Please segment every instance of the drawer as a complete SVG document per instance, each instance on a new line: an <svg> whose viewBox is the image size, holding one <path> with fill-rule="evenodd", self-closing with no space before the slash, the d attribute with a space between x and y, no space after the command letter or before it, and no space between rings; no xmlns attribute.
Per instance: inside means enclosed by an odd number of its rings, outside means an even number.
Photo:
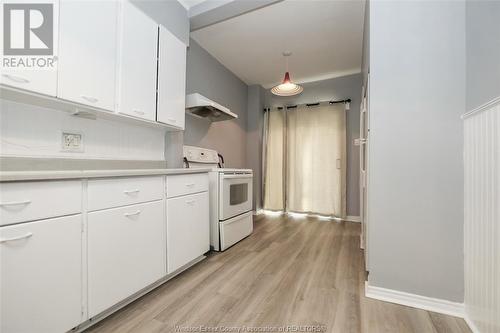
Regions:
<svg viewBox="0 0 500 333"><path fill-rule="evenodd" d="M82 189L81 180L76 181L47 181L25 182L0 183L0 225L31 221L53 217L75 214L81 212L82 200Z"/></svg>
<svg viewBox="0 0 500 333"><path fill-rule="evenodd" d="M166 265L165 218L163 201L156 201L123 207L88 213L88 295L89 315L91 318L158 280L166 275Z"/></svg>
<svg viewBox="0 0 500 333"><path fill-rule="evenodd" d="M122 206L139 203L157 200L163 198L163 176L155 176L153 177L142 177L120 178L101 179L88 181L88 210L91 211Z"/></svg>
<svg viewBox="0 0 500 333"><path fill-rule="evenodd" d="M219 223L220 229L220 251L223 251L230 247L249 235L253 232L253 216L251 211L247 213Z"/></svg>
<svg viewBox="0 0 500 333"><path fill-rule="evenodd" d="M206 191L208 191L209 184L208 173L201 173L199 174L173 175L166 177L167 181L167 198L179 196Z"/></svg>

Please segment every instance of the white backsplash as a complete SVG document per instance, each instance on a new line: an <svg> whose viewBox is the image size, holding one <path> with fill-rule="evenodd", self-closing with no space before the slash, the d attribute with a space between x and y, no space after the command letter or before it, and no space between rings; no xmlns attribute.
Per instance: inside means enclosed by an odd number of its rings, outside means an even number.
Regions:
<svg viewBox="0 0 500 333"><path fill-rule="evenodd" d="M66 112L17 103L0 99L0 156L58 157L71 158L100 159L151 160L164 160L165 130L156 128L144 127L113 121L101 119L87 119L74 116ZM61 148L61 136L63 131L83 134L84 152L63 152Z"/></svg>

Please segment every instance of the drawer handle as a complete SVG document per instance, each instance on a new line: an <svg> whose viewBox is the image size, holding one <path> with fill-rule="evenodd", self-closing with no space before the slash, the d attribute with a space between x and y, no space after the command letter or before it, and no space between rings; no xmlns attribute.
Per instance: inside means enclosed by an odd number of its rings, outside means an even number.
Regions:
<svg viewBox="0 0 500 333"><path fill-rule="evenodd" d="M167 118L168 121L174 123L178 122L177 121L176 119L172 118Z"/></svg>
<svg viewBox="0 0 500 333"><path fill-rule="evenodd" d="M140 192L140 191L139 189L136 189L132 190L126 190L125 189L124 194L134 194Z"/></svg>
<svg viewBox="0 0 500 333"><path fill-rule="evenodd" d="M190 205L194 205L196 201L197 200L189 200L185 202Z"/></svg>
<svg viewBox="0 0 500 333"><path fill-rule="evenodd" d="M8 79L17 83L29 83L30 81L24 78L18 76L7 74L2 74L2 76Z"/></svg>
<svg viewBox="0 0 500 333"><path fill-rule="evenodd" d="M140 214L141 212L141 210L137 210L136 212L132 213L125 213L124 216L127 217L135 216Z"/></svg>
<svg viewBox="0 0 500 333"><path fill-rule="evenodd" d="M98 102L98 99L94 97L83 95L81 95L81 99L82 98L87 101L91 103L95 103Z"/></svg>
<svg viewBox="0 0 500 333"><path fill-rule="evenodd" d="M24 235L19 236L5 239L0 239L0 244L2 243L11 242L9 241L14 241L18 240L27 239L33 236L34 235L30 232L29 232Z"/></svg>
<svg viewBox="0 0 500 333"><path fill-rule="evenodd" d="M24 201L18 201L10 202L0 203L0 206L11 206L26 205L31 203L31 200L26 200Z"/></svg>
<svg viewBox="0 0 500 333"><path fill-rule="evenodd" d="M133 112L140 115L144 115L146 113L143 111L141 111L137 109L133 109Z"/></svg>
<svg viewBox="0 0 500 333"><path fill-rule="evenodd" d="M188 183L184 185L187 187L191 187L195 186L195 183Z"/></svg>

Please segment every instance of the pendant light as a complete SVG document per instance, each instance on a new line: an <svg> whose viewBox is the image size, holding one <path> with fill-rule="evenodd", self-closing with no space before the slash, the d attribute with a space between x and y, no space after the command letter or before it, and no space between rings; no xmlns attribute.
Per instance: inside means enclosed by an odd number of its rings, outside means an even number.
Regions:
<svg viewBox="0 0 500 333"><path fill-rule="evenodd" d="M271 91L274 95L281 96L293 96L299 94L303 91L303 87L299 85L294 83L291 81L288 69L288 58L293 53L289 52L283 52L283 56L285 57L286 61L286 72L282 83L272 88Z"/></svg>

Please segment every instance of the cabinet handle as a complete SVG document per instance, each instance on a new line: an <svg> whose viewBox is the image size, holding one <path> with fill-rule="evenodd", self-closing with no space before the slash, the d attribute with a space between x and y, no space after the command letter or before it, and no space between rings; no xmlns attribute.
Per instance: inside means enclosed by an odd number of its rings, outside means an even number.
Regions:
<svg viewBox="0 0 500 333"><path fill-rule="evenodd" d="M137 210L136 212L132 213L125 213L124 216L127 217L135 216L140 214L141 212L141 210Z"/></svg>
<svg viewBox="0 0 500 333"><path fill-rule="evenodd" d="M187 200L186 203L190 205L191 205L195 204L196 200Z"/></svg>
<svg viewBox="0 0 500 333"><path fill-rule="evenodd" d="M187 187L191 187L195 186L195 183L188 183L184 185Z"/></svg>
<svg viewBox="0 0 500 333"><path fill-rule="evenodd" d="M145 112L135 109L133 109L133 112L140 115L144 115L145 113Z"/></svg>
<svg viewBox="0 0 500 333"><path fill-rule="evenodd" d="M125 195L126 194L132 194L140 192L140 190L138 189L134 189L132 190L127 190L123 191Z"/></svg>
<svg viewBox="0 0 500 333"><path fill-rule="evenodd" d="M24 239L26 239L31 237L34 235L30 232L29 232L24 235L19 236L5 239L0 239L0 244L3 243Z"/></svg>
<svg viewBox="0 0 500 333"><path fill-rule="evenodd" d="M170 122L176 123L178 121L176 119L172 118L168 118L166 119Z"/></svg>
<svg viewBox="0 0 500 333"><path fill-rule="evenodd" d="M29 83L30 81L24 78L18 76L7 74L2 74L2 76L12 81L19 83Z"/></svg>
<svg viewBox="0 0 500 333"><path fill-rule="evenodd" d="M11 206L22 205L26 205L32 202L30 201L32 200L26 200L24 201L18 201L10 202L0 203L0 206Z"/></svg>
<svg viewBox="0 0 500 333"><path fill-rule="evenodd" d="M82 95L81 94L81 98L82 98L91 103L95 103L98 102L98 99L90 96Z"/></svg>

